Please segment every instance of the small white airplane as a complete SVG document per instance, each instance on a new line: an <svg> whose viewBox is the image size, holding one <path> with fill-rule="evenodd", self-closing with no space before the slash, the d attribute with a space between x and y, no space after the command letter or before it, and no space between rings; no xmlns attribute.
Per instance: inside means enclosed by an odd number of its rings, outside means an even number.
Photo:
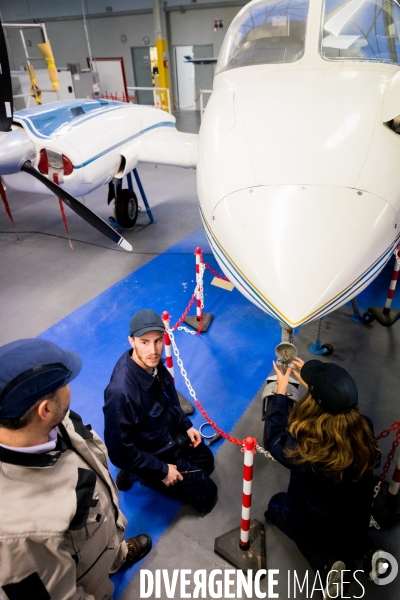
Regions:
<svg viewBox="0 0 400 600"><path fill-rule="evenodd" d="M148 156L154 162L188 167L195 166L195 152L198 140L191 141L191 134L179 133L175 127L175 118L163 111L144 106L135 106L130 104L100 99L83 99L55 102L19 111L14 114L11 132L0 134L0 174L8 188L34 193L49 193L46 186L55 179L62 188L75 196L82 196L115 179L121 179L135 168L139 161L147 162ZM40 172L41 176L32 181L33 167ZM32 167L21 169L28 159Z"/></svg>
<svg viewBox="0 0 400 600"><path fill-rule="evenodd" d="M156 109L110 103L100 106L93 101L48 105L15 114L11 132L0 134L0 174L9 188L33 190L32 181L21 169L48 185L45 154L52 170L58 170L59 189L81 195L133 169L140 161L197 167L198 196L204 228L216 258L225 274L249 300L290 328L318 319L352 299L380 273L399 241L398 214L400 207L400 54L400 7L395 0L253 0L238 13L228 30L217 62L214 90L209 101L199 135L178 133L173 118ZM45 124L47 114L53 124Z"/></svg>

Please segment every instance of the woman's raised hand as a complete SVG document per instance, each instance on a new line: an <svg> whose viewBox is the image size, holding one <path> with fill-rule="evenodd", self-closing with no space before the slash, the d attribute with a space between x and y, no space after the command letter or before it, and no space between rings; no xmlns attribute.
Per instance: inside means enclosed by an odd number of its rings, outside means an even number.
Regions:
<svg viewBox="0 0 400 600"><path fill-rule="evenodd" d="M304 362L301 358L297 357L292 360L293 369L292 371L294 375L297 379L304 387L308 388L308 386L304 380L301 377L300 373L301 369L305 363Z"/></svg>

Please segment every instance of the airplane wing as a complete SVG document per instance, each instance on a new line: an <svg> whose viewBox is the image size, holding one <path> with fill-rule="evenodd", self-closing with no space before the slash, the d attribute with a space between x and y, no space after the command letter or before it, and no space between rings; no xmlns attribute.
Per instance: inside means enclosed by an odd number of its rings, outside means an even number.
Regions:
<svg viewBox="0 0 400 600"><path fill-rule="evenodd" d="M194 134L182 133L173 128L155 130L147 134L144 138L141 145L139 157L139 162L154 163L172 166L178 166L186 168L196 168L197 164L198 134Z"/></svg>

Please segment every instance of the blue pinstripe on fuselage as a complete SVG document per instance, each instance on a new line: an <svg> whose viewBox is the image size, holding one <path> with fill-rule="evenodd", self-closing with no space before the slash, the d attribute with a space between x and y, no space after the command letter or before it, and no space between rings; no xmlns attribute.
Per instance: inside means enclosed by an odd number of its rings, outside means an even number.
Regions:
<svg viewBox="0 0 400 600"><path fill-rule="evenodd" d="M237 283L239 288L241 287L258 307L265 312L279 321L284 323L292 327L293 324L285 322L285 316L279 313L275 307L262 295L233 262L212 232L200 208L201 217L204 229L208 240L215 256L220 264L224 266L232 281ZM395 248L398 243L400 235L398 235L396 239L378 259L356 280L339 294L334 297L327 303L311 314L302 322L294 325L294 326L303 325L320 318L337 308L355 296L358 292L372 281L382 269L391 257Z"/></svg>

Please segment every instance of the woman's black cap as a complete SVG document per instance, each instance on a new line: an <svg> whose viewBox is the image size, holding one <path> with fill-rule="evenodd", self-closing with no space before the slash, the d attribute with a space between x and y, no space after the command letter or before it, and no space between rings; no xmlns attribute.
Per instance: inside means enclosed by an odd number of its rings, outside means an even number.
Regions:
<svg viewBox="0 0 400 600"><path fill-rule="evenodd" d="M310 360L303 365L300 374L303 380L307 383L310 393L313 398L322 409L332 414L338 414L358 405L358 390L355 382L348 372L343 368L333 363L324 363L318 360Z"/></svg>

